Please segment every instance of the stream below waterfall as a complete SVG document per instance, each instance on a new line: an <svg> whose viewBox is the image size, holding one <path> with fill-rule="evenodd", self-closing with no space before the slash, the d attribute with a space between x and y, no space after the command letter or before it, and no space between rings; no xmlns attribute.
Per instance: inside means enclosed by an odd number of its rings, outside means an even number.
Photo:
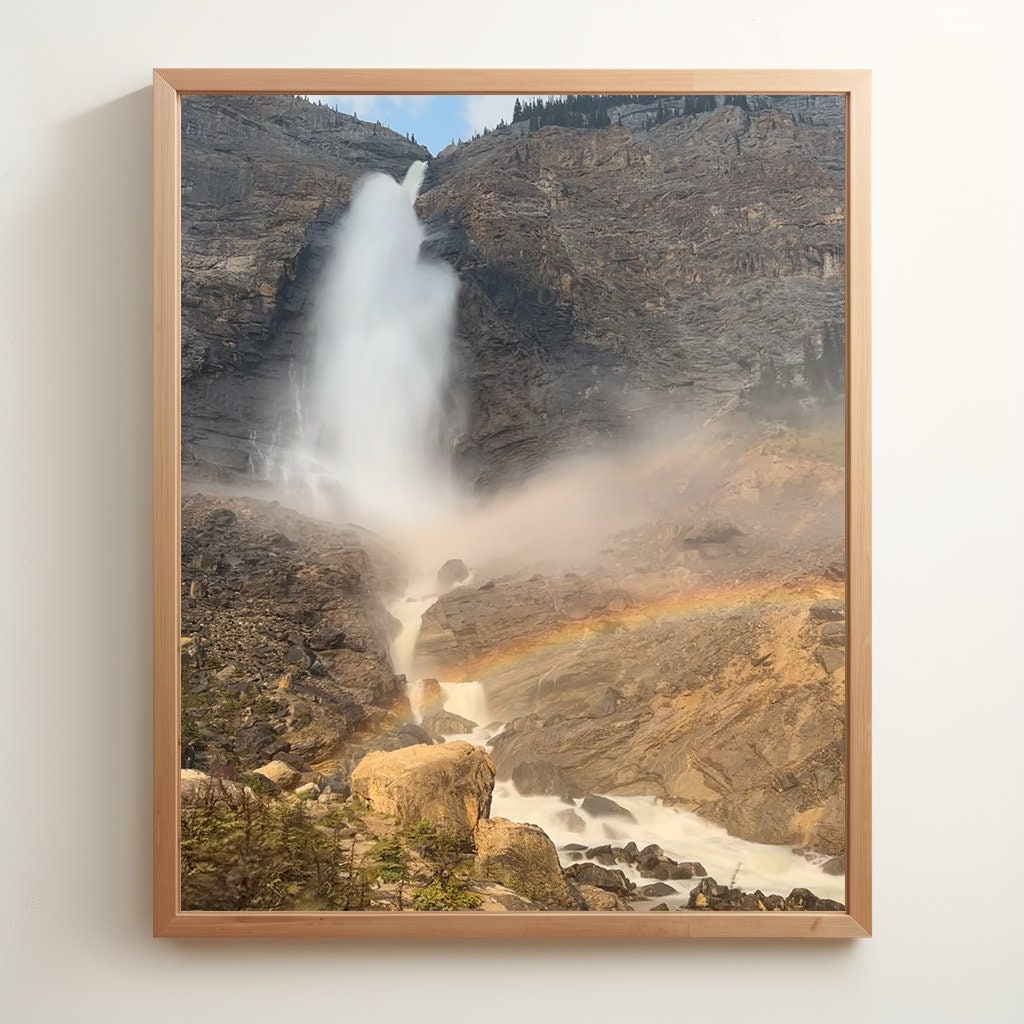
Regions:
<svg viewBox="0 0 1024 1024"><path fill-rule="evenodd" d="M640 850L649 844L658 844L673 861L698 861L719 884L783 895L798 887L808 888L817 896L845 903L845 877L825 874L820 867L829 858L819 854L812 860L785 847L748 842L732 835L723 828L691 812L665 805L655 796L609 795L614 802L632 814L635 822L620 818L596 817L558 796L523 796L510 780L497 780L492 798L491 816L538 825L554 842L563 868L582 858L580 850L565 847L590 848L607 844L624 845L632 840ZM462 740L486 748L505 726L490 719L484 687L480 682L441 682L444 709L478 724L470 734L445 736L446 740ZM395 671L406 675L415 712L415 650L423 614L439 597L412 589L409 596L401 598L388 609L403 627L391 646ZM666 883L677 889L677 894L630 902L638 911L663 903L672 910L685 905L698 879ZM641 876L634 865L619 862L613 865L640 887L656 881Z"/></svg>

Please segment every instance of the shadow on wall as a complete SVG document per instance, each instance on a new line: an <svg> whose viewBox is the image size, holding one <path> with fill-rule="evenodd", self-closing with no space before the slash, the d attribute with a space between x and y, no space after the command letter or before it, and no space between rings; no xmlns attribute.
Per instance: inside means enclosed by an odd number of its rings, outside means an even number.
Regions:
<svg viewBox="0 0 1024 1024"><path fill-rule="evenodd" d="M7 539L23 550L24 579L9 579L13 601L25 621L11 633L25 649L25 669L12 669L39 703L39 718L12 714L6 734L31 778L15 797L33 834L32 843L16 844L18 897L13 907L23 966L30 972L39 957L33 943L51 942L57 932L77 931L112 948L150 932L151 599L152 95L148 87L54 125L43 124L25 147L37 166L19 174L20 204L10 222L8 295L16 297L7 320L16 346L17 384L8 389L14 434L8 443L32 447L16 466L27 479L5 492L14 526Z"/></svg>

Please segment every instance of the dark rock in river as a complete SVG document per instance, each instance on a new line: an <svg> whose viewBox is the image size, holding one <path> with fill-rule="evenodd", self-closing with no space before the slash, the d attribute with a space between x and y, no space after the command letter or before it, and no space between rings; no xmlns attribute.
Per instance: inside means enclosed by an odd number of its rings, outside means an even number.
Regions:
<svg viewBox="0 0 1024 1024"><path fill-rule="evenodd" d="M845 853L827 860L820 868L826 874L836 876L840 876L846 874L846 856Z"/></svg>
<svg viewBox="0 0 1024 1024"><path fill-rule="evenodd" d="M512 769L511 778L519 793L523 795L552 795L561 797L576 798L583 795L582 791L562 768L549 761L530 761L520 763Z"/></svg>
<svg viewBox="0 0 1024 1024"><path fill-rule="evenodd" d="M607 797L591 794L584 798L581 806L582 810L596 817L613 817L635 822L635 817L630 811Z"/></svg>
<svg viewBox="0 0 1024 1024"><path fill-rule="evenodd" d="M671 895L679 892L676 888L663 882L656 882L654 883L642 886L637 890L638 894L648 898Z"/></svg>
<svg viewBox="0 0 1024 1024"><path fill-rule="evenodd" d="M466 718L442 709L423 716L421 724L424 731L429 737L435 740L440 740L449 735L463 735L471 733L479 724Z"/></svg>
<svg viewBox="0 0 1024 1024"><path fill-rule="evenodd" d="M836 901L819 898L807 889L797 888L784 898L776 894L766 895L759 890L748 893L736 888L719 885L712 877L706 877L691 891L687 905L688 910L739 911L841 911L845 909L844 905Z"/></svg>
<svg viewBox="0 0 1024 1024"><path fill-rule="evenodd" d="M459 559L450 559L441 566L437 573L437 581L442 590L448 590L469 578L470 573L464 562Z"/></svg>
<svg viewBox="0 0 1024 1024"><path fill-rule="evenodd" d="M635 887L621 870L604 868L592 863L576 863L568 867L565 872L567 878L573 879L580 886L594 886L622 896L628 896L633 892Z"/></svg>

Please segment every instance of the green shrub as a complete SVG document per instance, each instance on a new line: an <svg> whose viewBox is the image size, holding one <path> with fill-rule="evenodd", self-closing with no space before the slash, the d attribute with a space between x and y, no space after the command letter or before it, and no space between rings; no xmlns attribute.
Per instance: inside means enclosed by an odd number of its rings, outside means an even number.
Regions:
<svg viewBox="0 0 1024 1024"><path fill-rule="evenodd" d="M478 909L482 902L482 897L468 890L463 882L453 878L446 885L435 879L413 897L412 904L417 910L428 911L450 911Z"/></svg>
<svg viewBox="0 0 1024 1024"><path fill-rule="evenodd" d="M337 829L324 828L315 822L306 803L283 804L260 795L254 796L217 782L181 802L181 904L183 910L332 910L363 909L368 905L373 880L352 842L344 843Z"/></svg>

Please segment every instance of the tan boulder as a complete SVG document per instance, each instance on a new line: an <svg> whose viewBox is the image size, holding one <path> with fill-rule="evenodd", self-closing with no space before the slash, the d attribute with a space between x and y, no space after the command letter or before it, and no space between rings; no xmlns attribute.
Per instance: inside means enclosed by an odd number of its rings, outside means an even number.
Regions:
<svg viewBox="0 0 1024 1024"><path fill-rule="evenodd" d="M513 891L547 909L575 909L576 905L571 896L559 863L556 850L550 838L536 825L509 821L501 818L481 820L474 833L477 855L474 867L475 873L494 879Z"/></svg>
<svg viewBox="0 0 1024 1024"><path fill-rule="evenodd" d="M350 782L352 792L365 800L375 812L395 817L402 825L424 820L469 839L476 825L489 814L495 771L493 763L483 748L459 741L434 746L418 745L387 752L370 752L352 770Z"/></svg>
<svg viewBox="0 0 1024 1024"><path fill-rule="evenodd" d="M218 798L238 799L255 796L253 791L241 783L214 777L195 769L180 769L180 795L182 802L188 802L212 795Z"/></svg>
<svg viewBox="0 0 1024 1024"><path fill-rule="evenodd" d="M591 885L579 885L578 889L586 904L588 910L596 912L621 911L632 911L633 907L619 895Z"/></svg>
<svg viewBox="0 0 1024 1024"><path fill-rule="evenodd" d="M286 763L279 760L274 760L254 770L254 774L258 774L264 778L276 789L290 789L301 779L301 773L296 770Z"/></svg>

